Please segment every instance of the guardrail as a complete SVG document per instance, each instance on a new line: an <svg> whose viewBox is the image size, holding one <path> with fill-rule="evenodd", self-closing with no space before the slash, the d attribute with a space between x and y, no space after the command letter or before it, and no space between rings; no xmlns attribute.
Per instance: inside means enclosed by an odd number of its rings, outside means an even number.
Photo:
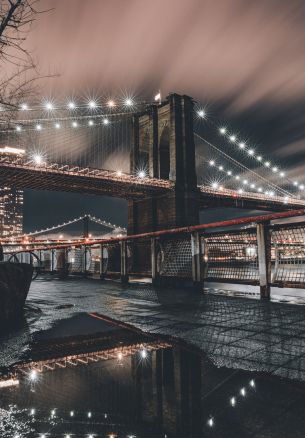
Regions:
<svg viewBox="0 0 305 438"><path fill-rule="evenodd" d="M305 288L305 222L271 223L283 219L305 216L305 209L280 213L250 217L154 232L130 236L69 244L46 245L38 244L33 248L21 245L18 250L8 251L9 246L5 246L5 260L32 263L36 269L36 273L56 273L63 277L73 274L98 275L102 278L120 278L122 282L127 282L132 277L150 277L154 285L190 285L202 288L204 281L239 283L259 286L261 299L270 299L270 286ZM249 226L245 229L241 229L245 225Z"/></svg>

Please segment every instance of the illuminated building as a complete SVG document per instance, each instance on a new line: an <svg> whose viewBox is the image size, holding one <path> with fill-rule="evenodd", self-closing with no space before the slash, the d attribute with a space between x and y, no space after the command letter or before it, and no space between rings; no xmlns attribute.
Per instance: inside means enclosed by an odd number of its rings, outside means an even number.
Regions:
<svg viewBox="0 0 305 438"><path fill-rule="evenodd" d="M0 237L5 237L14 234L14 235L23 233L22 232L23 214L23 191L9 186L9 180L7 185L0 187ZM17 156L21 156L26 152L22 149L14 148L12 147L7 146L3 147L0 147L0 157L14 158Z"/></svg>

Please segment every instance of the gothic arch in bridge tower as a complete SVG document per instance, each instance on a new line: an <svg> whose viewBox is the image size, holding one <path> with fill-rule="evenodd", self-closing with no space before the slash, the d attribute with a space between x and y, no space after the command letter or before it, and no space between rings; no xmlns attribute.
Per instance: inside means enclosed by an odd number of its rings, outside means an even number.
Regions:
<svg viewBox="0 0 305 438"><path fill-rule="evenodd" d="M195 162L195 149L193 127L193 102L191 97L172 94L161 104L151 105L145 112L135 115L133 123L133 142L130 160L130 168L132 173L136 173L140 162L145 158L148 164L147 171L148 175L153 178L169 180L173 182L173 190L165 194L148 197L135 201L129 201L128 233L133 234L168 228L195 224L199 222L199 191L197 187L197 182Z"/></svg>
<svg viewBox="0 0 305 438"><path fill-rule="evenodd" d="M170 173L170 131L169 124L165 123L162 129L159 142L159 173L160 179L169 179Z"/></svg>

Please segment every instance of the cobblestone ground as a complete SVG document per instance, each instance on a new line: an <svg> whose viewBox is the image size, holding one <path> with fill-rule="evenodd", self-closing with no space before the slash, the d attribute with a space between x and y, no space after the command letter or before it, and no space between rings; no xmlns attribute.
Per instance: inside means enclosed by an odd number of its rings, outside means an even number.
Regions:
<svg viewBox="0 0 305 438"><path fill-rule="evenodd" d="M19 327L1 336L0 366L8 366L21 358L30 356L30 345L33 339L55 326L58 321L69 318L83 312L96 312L132 325L146 332L167 335L201 348L216 365L249 370L265 371L269 373L294 379L305 380L305 307L280 303L264 303L257 300L200 293L190 290L155 290L149 285L133 285L123 286L119 283L85 279L70 279L65 281L57 280L38 280L32 283L26 306L26 318ZM84 329L75 327L74 332Z"/></svg>

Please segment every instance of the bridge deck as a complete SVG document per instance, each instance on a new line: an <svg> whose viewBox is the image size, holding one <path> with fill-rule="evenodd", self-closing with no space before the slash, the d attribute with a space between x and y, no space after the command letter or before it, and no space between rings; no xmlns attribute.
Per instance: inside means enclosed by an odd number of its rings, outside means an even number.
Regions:
<svg viewBox="0 0 305 438"><path fill-rule="evenodd" d="M0 186L9 185L21 189L31 189L73 192L88 194L113 196L128 199L138 199L149 196L162 194L175 188L173 181L150 178L142 178L128 174L118 174L118 172L100 169L84 168L77 166L44 163L39 165L32 162L26 162L22 157L14 160L3 157L0 161ZM236 207L263 210L282 211L296 208L305 207L305 201L295 198L272 197L257 193L248 192L238 193L234 190L224 189L213 189L208 186L199 186L200 194L200 204L202 208L217 206L226 207Z"/></svg>

